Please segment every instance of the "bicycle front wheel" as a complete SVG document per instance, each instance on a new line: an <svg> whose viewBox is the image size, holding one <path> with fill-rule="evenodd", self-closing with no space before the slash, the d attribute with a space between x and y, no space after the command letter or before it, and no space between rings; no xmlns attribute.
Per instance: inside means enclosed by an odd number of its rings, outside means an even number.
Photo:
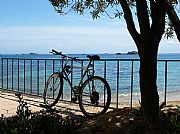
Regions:
<svg viewBox="0 0 180 134"><path fill-rule="evenodd" d="M44 101L45 105L49 107L53 107L59 100L62 93L63 85L63 77L58 73L53 73L48 79L45 87L44 94Z"/></svg>
<svg viewBox="0 0 180 134"><path fill-rule="evenodd" d="M82 87L80 91L79 100L79 105L82 112L85 116L89 118L94 117L106 112L108 109L110 104L111 98L111 93L109 85L105 79L101 77L97 76L93 76L89 78L82 84Z"/></svg>

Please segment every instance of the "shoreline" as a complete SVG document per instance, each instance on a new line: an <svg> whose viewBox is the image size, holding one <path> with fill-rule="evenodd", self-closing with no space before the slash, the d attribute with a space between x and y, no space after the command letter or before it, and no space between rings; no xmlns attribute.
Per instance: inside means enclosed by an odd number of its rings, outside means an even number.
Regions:
<svg viewBox="0 0 180 134"><path fill-rule="evenodd" d="M4 90L0 90L0 103L1 101L0 108L0 115L2 116L3 113L4 117L8 117L16 115L16 112L18 104L18 99L15 95L14 92L9 92L11 91L5 92ZM68 111L73 113L76 115L83 115L81 111L80 112L79 104L66 101L60 101L56 104L55 108L59 110L61 115L64 116L68 116L66 112ZM41 110L46 110L42 107L40 107L40 104L43 104L43 99L42 97L34 96L23 94L23 100L28 103L27 104L32 113L37 112ZM177 104L178 105L180 106L180 97L178 100L175 96L175 99L171 100L168 97L167 100L166 107L168 107L175 108ZM130 97L129 100L124 100L123 102L122 98L120 102L120 99L118 103L118 108L129 107L131 107L130 101ZM110 107L108 111L110 111L116 108L117 108L117 103L112 101L110 105ZM132 102L132 107L140 107L140 104L138 100L134 100L134 98ZM160 101L160 105L162 102L164 101Z"/></svg>

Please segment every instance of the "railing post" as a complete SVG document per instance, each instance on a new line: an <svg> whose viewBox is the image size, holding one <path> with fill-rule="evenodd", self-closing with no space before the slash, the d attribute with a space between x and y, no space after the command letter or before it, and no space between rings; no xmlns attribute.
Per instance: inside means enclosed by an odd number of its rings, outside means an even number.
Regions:
<svg viewBox="0 0 180 134"><path fill-rule="evenodd" d="M106 79L106 75L107 65L107 61L105 59L104 64L104 79Z"/></svg>
<svg viewBox="0 0 180 134"><path fill-rule="evenodd" d="M119 100L118 102L119 97L118 99L119 89L119 59L117 62L117 96L116 100L117 98L116 102L117 100L116 108L118 108L118 104Z"/></svg>
<svg viewBox="0 0 180 134"><path fill-rule="evenodd" d="M2 61L1 67L2 71L1 69L2 73L1 71L1 76L2 88L3 90L3 63L4 59L2 59L1 63Z"/></svg>
<svg viewBox="0 0 180 134"><path fill-rule="evenodd" d="M26 60L24 58L24 92L25 94L26 82L26 64L25 66Z"/></svg>
<svg viewBox="0 0 180 134"><path fill-rule="evenodd" d="M32 94L32 58L30 61L30 94Z"/></svg>
<svg viewBox="0 0 180 134"><path fill-rule="evenodd" d="M39 60L37 60L37 95L39 95Z"/></svg>
<svg viewBox="0 0 180 134"><path fill-rule="evenodd" d="M59 61L63 63L61 63L61 68L63 68L64 61L62 59ZM64 95L63 96L64 92L62 89L62 92L61 99L63 99Z"/></svg>
<svg viewBox="0 0 180 134"><path fill-rule="evenodd" d="M84 69L83 70L84 62L82 60L81 64L81 68L82 66L81 71L81 79L83 77L83 73ZM82 80L81 86L82 84L84 80Z"/></svg>
<svg viewBox="0 0 180 134"><path fill-rule="evenodd" d="M11 73L12 77L12 92L13 90L13 85L14 87L13 83L14 83L13 79L14 75L13 77L14 69L14 60L12 58L12 75Z"/></svg>
<svg viewBox="0 0 180 134"><path fill-rule="evenodd" d="M71 76L71 87L74 87L73 86L73 60L71 60L71 73L72 71ZM71 88L71 95L70 93L71 100L72 102L72 97L73 89Z"/></svg>
<svg viewBox="0 0 180 134"><path fill-rule="evenodd" d="M20 75L19 67L20 69L19 64L19 58L18 60L18 93L19 91L19 87L20 79L19 81L20 77L19 79Z"/></svg>
<svg viewBox="0 0 180 134"><path fill-rule="evenodd" d="M46 58L45 61L45 79L44 83L46 84Z"/></svg>
<svg viewBox="0 0 180 134"><path fill-rule="evenodd" d="M6 70L7 68L6 72L6 76L7 80L6 79L7 90L8 88L8 81L9 83L8 78L9 80L8 73L8 68L9 70L8 66L8 62L9 60L7 58L7 62L6 65L7 63L6 67L7 65Z"/></svg>
<svg viewBox="0 0 180 134"><path fill-rule="evenodd" d="M106 59L104 62L104 78L106 81ZM104 106L106 102L105 101L105 95L106 97L105 92L105 87L104 90Z"/></svg>
<svg viewBox="0 0 180 134"><path fill-rule="evenodd" d="M55 62L53 58L53 68L52 66L53 70L53 74L54 72Z"/></svg>
<svg viewBox="0 0 180 134"><path fill-rule="evenodd" d="M165 62L165 94L164 99L165 105L166 103L167 99L166 101L167 93L167 59Z"/></svg>
<svg viewBox="0 0 180 134"><path fill-rule="evenodd" d="M132 59L131 72L131 103L130 101L131 105L130 103L132 109L132 101L133 97L132 99L133 93L133 69L134 63L133 65L134 61Z"/></svg>
<svg viewBox="0 0 180 134"><path fill-rule="evenodd" d="M93 59L92 63L93 61L93 65L92 69L93 67L93 72L92 75L94 76L95 71L94 70L95 69L94 65L95 63Z"/></svg>

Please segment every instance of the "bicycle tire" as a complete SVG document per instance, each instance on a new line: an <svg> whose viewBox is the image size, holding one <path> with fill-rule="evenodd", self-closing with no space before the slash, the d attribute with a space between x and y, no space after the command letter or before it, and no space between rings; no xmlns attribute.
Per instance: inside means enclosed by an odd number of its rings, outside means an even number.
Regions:
<svg viewBox="0 0 180 134"><path fill-rule="evenodd" d="M43 96L45 105L49 107L53 107L59 100L62 94L63 86L63 78L61 74L59 73L53 73L48 79L46 85L45 84L44 94Z"/></svg>
<svg viewBox="0 0 180 134"><path fill-rule="evenodd" d="M83 83L79 93L80 93L78 99L79 97L79 106L82 113L88 118L90 118L98 116L103 113L104 113L108 110L111 100L111 92L110 87L106 80L104 78L97 76L93 76L89 78ZM88 94L88 91L90 88L90 92ZM99 85L94 85L97 84Z"/></svg>

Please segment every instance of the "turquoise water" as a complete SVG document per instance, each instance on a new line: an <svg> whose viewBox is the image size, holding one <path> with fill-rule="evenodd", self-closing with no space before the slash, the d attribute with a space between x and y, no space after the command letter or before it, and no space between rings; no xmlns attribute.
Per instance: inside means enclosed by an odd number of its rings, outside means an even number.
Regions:
<svg viewBox="0 0 180 134"><path fill-rule="evenodd" d="M42 95L43 93L45 83L49 76L54 71L55 72L59 69L60 63L59 59L54 61L54 69L53 66L53 61L50 59L57 59L60 57L49 54L26 54L22 55L0 55L0 58L18 58L13 60L4 60L2 65L2 59L1 62L1 67L0 72L1 76L0 87L9 88L16 91L18 90L24 92L35 94L38 94ZM129 60L130 59L139 59L138 55L132 55L124 54L120 55L110 54L99 54L102 60L95 62L95 75L99 75L106 78L111 88L112 97L117 98L117 91L119 98L125 97L129 98L131 90L133 90L133 96L135 96L135 99L139 99L139 61L133 61L133 78L132 75L132 62L124 60L125 59ZM167 66L167 90L168 94L166 95L171 95L171 97L177 99L180 91L180 78L179 80L180 72L180 61L168 61ZM157 86L160 95L162 99L164 95L165 83L165 61L158 61L158 65L157 70L158 70L157 81ZM158 60L180 60L180 54L158 54ZM74 69L73 78L73 84L75 85L79 80L81 76L81 69ZM70 92L70 88L65 81L65 88L64 92L65 96L69 96ZM78 54L70 54L69 56L75 57L79 57L81 59L86 59L86 55ZM74 63L74 65L81 66L81 63ZM109 59L106 62L106 70L105 67L105 59ZM88 64L86 60L83 64L84 65ZM42 59L47 59L46 61Z"/></svg>

